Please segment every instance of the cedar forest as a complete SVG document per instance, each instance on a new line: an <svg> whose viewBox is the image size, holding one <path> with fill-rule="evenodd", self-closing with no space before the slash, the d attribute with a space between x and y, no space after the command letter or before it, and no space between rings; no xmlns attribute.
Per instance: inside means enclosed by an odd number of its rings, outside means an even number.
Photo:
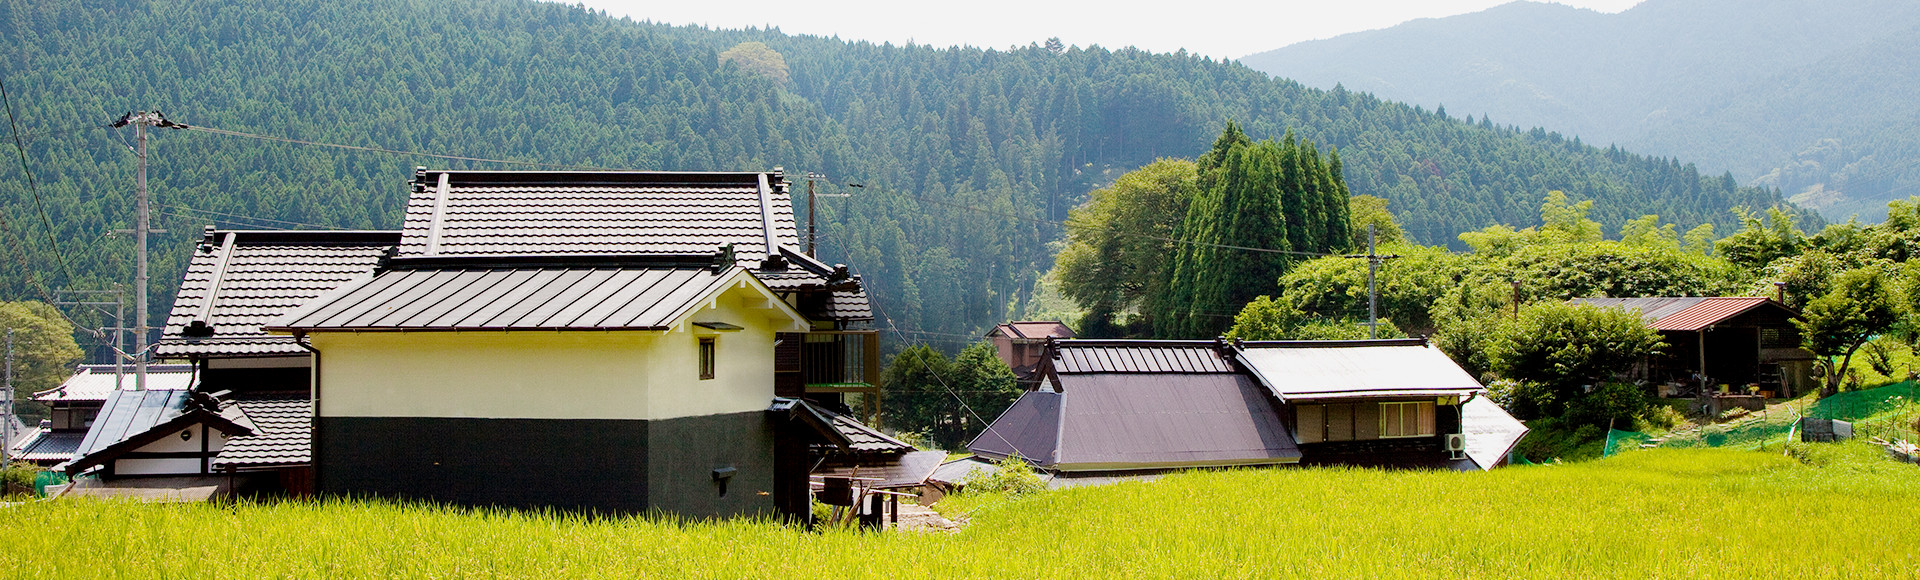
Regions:
<svg viewBox="0 0 1920 580"><path fill-rule="evenodd" d="M1048 42L1002 49L878 44L760 30L719 30L620 20L585 8L520 0L296 2L4 0L0 20L9 31L0 59L23 159L0 167L0 198L9 255L0 260L0 290L17 299L49 299L55 289L102 289L132 279L131 241L111 233L131 222L134 166L125 131L102 127L125 111L157 109L186 125L307 141L563 166L651 170L767 170L824 174L823 191L852 195L819 202L819 254L864 276L892 350L927 361L975 342L988 327L1008 319L1060 314L1093 336L1351 337L1364 313L1364 262L1325 255L1364 250L1369 224L1396 258L1382 267L1383 333L1431 333L1473 369L1515 376L1487 313L1505 306L1508 280L1519 280L1526 300L1747 291L1779 278L1812 303L1828 291L1813 270L1874 269L1899 280L1913 226L1897 216L1884 225L1839 224L1811 237L1797 232L1825 225L1768 189L1741 187L1730 174L1704 175L1689 163L1585 144L1576 138L1275 79L1229 60ZM156 240L152 314L163 315L200 228L396 228L413 167L538 168L344 149L187 130L154 134L151 181L159 225L172 231ZM954 422L954 413L923 413L922 430ZM82 326L106 325L96 312L71 313ZM1005 376L983 371L981 381L1012 388ZM1564 400L1540 413L1566 414Z"/></svg>

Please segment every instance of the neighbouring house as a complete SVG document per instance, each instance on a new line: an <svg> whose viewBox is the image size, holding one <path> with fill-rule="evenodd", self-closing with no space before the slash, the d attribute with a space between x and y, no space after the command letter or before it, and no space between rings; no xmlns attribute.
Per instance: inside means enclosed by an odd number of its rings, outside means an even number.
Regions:
<svg viewBox="0 0 1920 580"><path fill-rule="evenodd" d="M268 329L313 351L314 466L319 493L419 498L473 505L541 506L622 512L660 510L696 516L777 512L802 518L810 511L809 474L838 448L858 459L863 445L881 445L866 459L883 464L911 455L895 441L868 441L837 429L817 430L806 417L831 416L849 424L847 399L873 393L878 361L877 336L861 327L871 316L859 278L801 254L782 173L429 171L417 170L399 243L374 271L267 324Z"/></svg>
<svg viewBox="0 0 1920 580"><path fill-rule="evenodd" d="M116 366L84 364L58 387L33 394L32 399L49 406L49 418L17 437L11 452L12 459L31 462L46 468L74 459L87 435L110 398L114 398L119 391L133 391L136 383L132 365L121 366L124 373L116 375ZM190 365L148 365L147 389L151 391L173 392L190 390L197 378Z"/></svg>
<svg viewBox="0 0 1920 580"><path fill-rule="evenodd" d="M90 473L103 481L93 488L147 485L130 477L217 476L223 492L306 494L312 493L310 388L314 354L294 338L268 334L264 323L350 281L370 275L379 261L401 239L398 231L227 231L208 228L193 253L160 341L155 346L156 358L187 362L179 365L150 365L148 393L132 390L132 376L108 403L65 470L72 474ZM167 375L153 370L177 370L193 378L172 395L158 391Z"/></svg>
<svg viewBox="0 0 1920 580"><path fill-rule="evenodd" d="M1437 349L1418 339L1359 341L1259 341L1058 340L1048 344L1038 370L1042 379L968 446L977 455L997 460L1016 454L1055 475L1055 486L1076 478L1106 478L1179 469L1300 464L1333 464L1485 470L1501 465L1527 429L1484 397L1484 388Z"/></svg>
<svg viewBox="0 0 1920 580"><path fill-rule="evenodd" d="M1717 385L1729 385L1732 393L1745 393L1747 385L1757 385L1764 396L1791 397L1817 387L1813 374L1816 357L1801 346L1801 335L1793 322L1800 314L1777 301L1762 297L1652 297L1648 298L1576 298L1572 303L1635 310L1657 331L1668 346L1661 354L1649 358L1638 372L1646 380L1662 386L1661 396L1704 395L1717 391Z"/></svg>
<svg viewBox="0 0 1920 580"><path fill-rule="evenodd" d="M997 325L984 336L994 344L998 357L1009 366L1021 381L1028 382L1038 380L1035 373L1049 339L1066 339L1075 338L1075 333L1063 323L1058 321L1015 321Z"/></svg>

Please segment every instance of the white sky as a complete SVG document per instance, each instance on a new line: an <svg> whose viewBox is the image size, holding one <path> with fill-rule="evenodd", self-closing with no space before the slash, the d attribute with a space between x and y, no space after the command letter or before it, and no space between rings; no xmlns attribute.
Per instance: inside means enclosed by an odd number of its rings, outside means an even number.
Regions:
<svg viewBox="0 0 1920 580"><path fill-rule="evenodd" d="M1058 37L1070 45L1118 48L1131 45L1159 53L1181 49L1218 58L1236 58L1298 42L1387 27L1413 19L1439 17L1480 11L1512 0L1272 0L1261 2L1215 0L1072 2L977 0L914 2L862 0L820 0L801 2L762 0L584 0L584 4L614 15L679 25L702 24L718 28L779 27L783 32L902 44L908 41L939 46L964 45L1001 48ZM1612 13L1627 9L1642 0L1557 0L1557 3Z"/></svg>

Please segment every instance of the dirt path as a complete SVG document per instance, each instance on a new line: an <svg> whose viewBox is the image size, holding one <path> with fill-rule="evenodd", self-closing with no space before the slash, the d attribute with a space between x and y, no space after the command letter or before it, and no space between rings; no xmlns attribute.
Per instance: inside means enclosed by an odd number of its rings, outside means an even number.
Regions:
<svg viewBox="0 0 1920 580"><path fill-rule="evenodd" d="M899 522L896 529L903 531L934 532L952 533L960 530L960 525L942 516L937 512L927 507L905 503L898 505L899 513Z"/></svg>

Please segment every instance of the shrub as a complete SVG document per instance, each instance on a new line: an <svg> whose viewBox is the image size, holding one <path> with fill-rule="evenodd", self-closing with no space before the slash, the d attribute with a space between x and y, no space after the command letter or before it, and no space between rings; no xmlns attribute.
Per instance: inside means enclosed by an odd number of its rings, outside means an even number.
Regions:
<svg viewBox="0 0 1920 580"><path fill-rule="evenodd" d="M42 469L35 465L27 463L14 463L4 470L0 470L0 497L12 497L33 494L35 478Z"/></svg>
<svg viewBox="0 0 1920 580"><path fill-rule="evenodd" d="M1017 454L1005 459L998 464L998 468L989 472L977 471L966 480L965 490L969 493L981 492L986 493L999 493L1014 497L1046 490L1046 484L1033 469L1030 464Z"/></svg>
<svg viewBox="0 0 1920 580"><path fill-rule="evenodd" d="M1630 428L1634 421L1647 415L1650 404L1642 387L1628 383L1611 382L1596 386L1592 392L1585 393L1568 403L1563 419L1573 425L1603 425L1612 424L1614 419L1625 419L1619 425Z"/></svg>

